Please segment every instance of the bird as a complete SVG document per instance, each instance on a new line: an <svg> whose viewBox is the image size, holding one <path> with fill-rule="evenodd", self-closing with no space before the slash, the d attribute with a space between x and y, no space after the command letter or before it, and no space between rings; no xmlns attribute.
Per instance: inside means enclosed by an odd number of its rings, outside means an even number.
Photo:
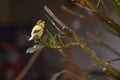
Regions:
<svg viewBox="0 0 120 80"><path fill-rule="evenodd" d="M41 38L44 32L45 25L45 21L43 20L38 20L36 24L33 28L31 32L31 36L28 40L28 41L37 40Z"/></svg>

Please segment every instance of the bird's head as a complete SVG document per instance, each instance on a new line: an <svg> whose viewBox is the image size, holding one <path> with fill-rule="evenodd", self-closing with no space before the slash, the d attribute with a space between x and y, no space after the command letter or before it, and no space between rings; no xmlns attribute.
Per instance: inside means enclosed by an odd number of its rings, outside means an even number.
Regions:
<svg viewBox="0 0 120 80"><path fill-rule="evenodd" d="M36 24L37 25L38 25L44 28L45 24L45 21L41 20L38 20Z"/></svg>

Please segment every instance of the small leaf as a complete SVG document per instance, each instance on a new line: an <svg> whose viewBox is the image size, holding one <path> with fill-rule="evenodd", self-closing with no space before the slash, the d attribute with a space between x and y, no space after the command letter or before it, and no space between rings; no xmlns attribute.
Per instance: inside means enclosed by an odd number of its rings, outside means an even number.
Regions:
<svg viewBox="0 0 120 80"><path fill-rule="evenodd" d="M37 50L43 48L44 46L40 44L35 44L34 46L27 49L26 52L27 53L33 53Z"/></svg>
<svg viewBox="0 0 120 80"><path fill-rule="evenodd" d="M56 37L57 35L55 33L54 37L47 29L47 32L50 37L49 42L50 46L52 46L52 47L57 45Z"/></svg>
<svg viewBox="0 0 120 80"><path fill-rule="evenodd" d="M52 46L56 46L57 44L57 43L56 39L52 38L49 40L49 44Z"/></svg>

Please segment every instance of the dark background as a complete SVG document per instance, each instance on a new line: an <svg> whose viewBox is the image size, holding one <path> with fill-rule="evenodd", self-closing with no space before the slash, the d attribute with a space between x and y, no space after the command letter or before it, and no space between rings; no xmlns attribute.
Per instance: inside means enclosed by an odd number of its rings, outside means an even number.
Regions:
<svg viewBox="0 0 120 80"><path fill-rule="evenodd" d="M89 47L93 49L102 59L107 60L118 56L111 54L111 52L107 50L102 47L91 44L85 34L86 32L90 32L93 34L97 34L95 33L100 32L101 36L100 34L101 39L102 39L109 44L118 51L120 50L119 45L120 45L119 40L119 38L111 34L103 28L103 23L98 19L94 17L96 16L90 15L83 9L81 9L73 5L67 0L0 0L0 80L11 80L14 78L9 74L13 74L18 75L25 66L29 60L32 55L33 54L26 54L26 50L27 48L32 46L34 42L28 42L26 37L24 36L26 35L30 36L30 33L32 28L39 19L42 19L46 21L46 27L54 32L53 26L46 17L45 15L45 11L43 10L43 6L46 5L53 10L53 11L64 23L72 28L76 33L82 37L84 37L88 43ZM40 54L38 59L37 60L34 64L32 68L27 74L24 78L24 80L49 80L49 79L53 73L60 71L64 68L64 66L60 60L64 57L63 56L53 49L45 48ZM93 76L99 80L106 80L107 78L99 67L94 67L91 65L96 63L86 54L81 50L75 46L74 51L74 61L80 68L89 73ZM72 15L63 11L60 7L60 4L65 5L79 13L83 15L85 17L83 18L79 18ZM109 0L105 0L109 13L116 22L119 22L119 19L114 10ZM116 63L110 64L112 65L119 70L119 67L118 62L114 62Z"/></svg>

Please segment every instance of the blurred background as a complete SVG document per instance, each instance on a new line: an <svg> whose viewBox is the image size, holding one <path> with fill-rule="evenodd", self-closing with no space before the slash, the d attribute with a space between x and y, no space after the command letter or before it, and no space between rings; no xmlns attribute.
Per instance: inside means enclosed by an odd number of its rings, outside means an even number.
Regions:
<svg viewBox="0 0 120 80"><path fill-rule="evenodd" d="M81 9L75 6L68 1L70 0L0 0L0 80L14 80L16 76L18 76L25 66L29 60L32 55L33 54L26 54L26 49L32 46L33 46L33 42L28 42L26 37L24 36L26 35L30 36L31 30L38 20L41 19L46 21L46 28L51 30L54 32L53 26L46 17L45 14L45 10L44 12L43 6L46 5L52 9L55 14L67 25L71 27L77 34L84 38L90 48L94 50L97 54L99 56L104 60L106 61L117 57L117 56L108 50L103 47L94 45L90 42L89 38L86 37L86 32L90 32L90 33L94 34L95 37L98 37L97 33L100 33L99 38L103 40L113 48L117 51L119 51L120 50L119 45L120 45L119 40L119 38L113 35L104 29L103 25L107 26L94 16L89 14L83 9ZM36 61L23 80L49 80L51 76L55 73L64 69L64 65L61 60L63 57L62 55L58 53L58 51L49 48L45 48L41 53ZM107 78L103 72L101 67L94 67L93 64L96 64L91 58L80 49L76 47L74 47L74 57L73 61L82 69L98 80L106 80ZM114 10L111 4L111 1L107 0L104 0L105 3L108 9L109 13L114 20L119 23L119 19ZM61 9L60 5L64 5L77 12L81 14L82 18L79 18L68 13ZM119 61L111 64L113 66L118 70L120 70L119 66Z"/></svg>

